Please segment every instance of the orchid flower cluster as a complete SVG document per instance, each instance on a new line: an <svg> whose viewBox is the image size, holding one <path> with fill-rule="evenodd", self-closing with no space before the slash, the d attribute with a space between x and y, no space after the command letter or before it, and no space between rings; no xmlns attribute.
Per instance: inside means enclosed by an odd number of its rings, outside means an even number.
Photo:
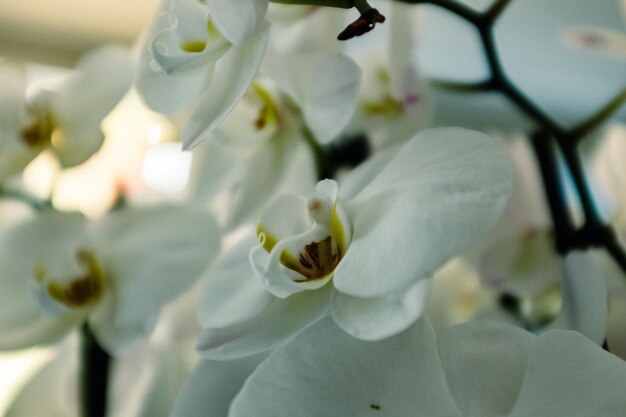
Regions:
<svg viewBox="0 0 626 417"><path fill-rule="evenodd" d="M625 168L626 131L616 115L626 98L626 89L593 116L571 129L563 128L506 75L494 43L493 25L515 0L496 0L482 12L454 0L381 0L372 6L363 0L165 0L133 49L113 44L88 53L58 79L34 83L25 64L0 62L0 350L9 351L38 347L52 356L13 396L6 417L53 415L84 417L125 416L400 416L621 417L626 411L626 254L619 239L626 236ZM422 2L441 8L478 28L491 72L486 81L470 84L430 80L420 72L419 48ZM487 91L503 95L534 123L501 130L486 125L480 132L462 125L441 127L436 120L438 87L475 95ZM586 28L564 29L562 47L579 46L623 57L626 34ZM179 188L158 189L153 178L182 182ZM97 211L85 210L83 202L101 201ZM62 199L83 183L73 203ZM113 194L107 201L97 197L105 188ZM593 147L578 146L594 135Z"/></svg>

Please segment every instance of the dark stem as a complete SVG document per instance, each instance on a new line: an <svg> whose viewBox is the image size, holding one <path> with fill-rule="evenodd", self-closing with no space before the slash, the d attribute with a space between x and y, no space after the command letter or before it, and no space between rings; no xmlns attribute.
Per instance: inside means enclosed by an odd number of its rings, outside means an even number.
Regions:
<svg viewBox="0 0 626 417"><path fill-rule="evenodd" d="M559 253L564 254L570 249L569 245L572 241L575 231L575 227L565 204L564 190L562 184L559 174L557 165L556 150L551 137L547 132L541 130L534 133L531 137L531 141L539 167L543 182L545 194L554 228L555 242L556 249Z"/></svg>
<svg viewBox="0 0 626 417"><path fill-rule="evenodd" d="M95 338L88 324L86 322L81 329L81 336L79 394L80 401L81 417L103 417L106 415L108 380L109 382L109 371L111 359L107 352L102 349Z"/></svg>

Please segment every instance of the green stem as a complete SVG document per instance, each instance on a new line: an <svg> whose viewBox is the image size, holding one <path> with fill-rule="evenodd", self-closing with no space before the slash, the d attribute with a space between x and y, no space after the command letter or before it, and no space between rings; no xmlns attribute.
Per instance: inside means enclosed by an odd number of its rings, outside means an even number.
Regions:
<svg viewBox="0 0 626 417"><path fill-rule="evenodd" d="M81 417L106 417L107 396L109 377L109 371L111 359L107 352L102 349L95 338L88 324L86 322L81 329L80 374L79 398L80 398Z"/></svg>
<svg viewBox="0 0 626 417"><path fill-rule="evenodd" d="M308 126L304 125L302 131L305 142L309 147L315 163L317 176L318 180L322 180L328 178L333 178L334 174L334 170L332 166L330 166L326 153L323 147L316 139L314 135Z"/></svg>

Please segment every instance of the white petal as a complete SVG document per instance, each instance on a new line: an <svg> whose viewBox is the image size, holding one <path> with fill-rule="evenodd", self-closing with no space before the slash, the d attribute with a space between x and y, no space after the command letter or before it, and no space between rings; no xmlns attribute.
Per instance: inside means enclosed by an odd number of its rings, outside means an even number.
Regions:
<svg viewBox="0 0 626 417"><path fill-rule="evenodd" d="M252 355L266 351L284 342L291 336L319 318L328 311L330 292L329 288L316 291L309 291L293 295L286 299L274 298L264 311L247 321L221 329L206 329L201 337L197 348L201 356L207 359L228 360Z"/></svg>
<svg viewBox="0 0 626 417"><path fill-rule="evenodd" d="M78 417L78 401L76 375L78 371L77 360L78 353L76 349L69 349L65 348L34 374L25 384L15 397L4 417L11 417L52 416Z"/></svg>
<svg viewBox="0 0 626 417"><path fill-rule="evenodd" d="M110 291L89 316L89 322L95 337L101 347L110 355L117 358L123 357L134 351L143 345L148 339L155 328L158 316L158 306L154 306L146 307L141 317L133 318L136 320L126 320L120 321L117 316L117 308L115 294Z"/></svg>
<svg viewBox="0 0 626 417"><path fill-rule="evenodd" d="M526 374L516 403L509 417L526 417L530 416L557 417L565 416L574 417L587 417L591 416L618 417L623 416L626 403L624 396L624 386L626 386L626 362L606 352L577 332L559 330L546 332L540 336L529 357Z"/></svg>
<svg viewBox="0 0 626 417"><path fill-rule="evenodd" d="M343 55L332 53L314 53L316 54L295 55L284 59L284 69L278 74L273 77L281 77L276 80L297 102L301 109L308 126L319 141L326 142L338 135L348 122L355 109L361 78L361 71L354 61Z"/></svg>
<svg viewBox="0 0 626 417"><path fill-rule="evenodd" d="M148 48L147 40L144 40L144 44L140 52L139 61L137 65L135 81L135 86L147 105L151 108L161 113L170 114L189 106L196 101L203 91L207 88L211 73L208 69L195 76L186 75L188 76L165 75L160 72L155 71L152 67L152 56ZM166 21L168 16L162 15L156 21ZM153 35L148 34L145 39L150 39ZM161 26L160 30L165 29Z"/></svg>
<svg viewBox="0 0 626 417"><path fill-rule="evenodd" d="M0 279L3 289L0 293L0 349L16 349L56 341L84 318L83 314L66 313L54 317L46 315L36 304L29 291L29 287L34 284L36 267L45 272L47 278L53 278L61 283L77 271L75 263L75 251L82 244L85 219L81 216L48 212L4 230L0 233L0 268L3 272ZM62 245L54 244L60 241L65 243Z"/></svg>
<svg viewBox="0 0 626 417"><path fill-rule="evenodd" d="M249 319L264 309L273 298L267 291L255 274L248 260L249 249L254 246L256 242L254 235L245 239L234 248L227 253L212 266L204 280L200 296L198 308L198 318L200 325L204 328L220 328L230 326Z"/></svg>
<svg viewBox="0 0 626 417"><path fill-rule="evenodd" d="M177 297L197 280L215 257L219 247L219 233L213 217L202 209L186 206L163 205L150 208L127 208L114 213L104 219L95 232L98 256L110 276L115 294L116 312L115 324L119 326L132 325L142 323L165 303Z"/></svg>
<svg viewBox="0 0 626 417"><path fill-rule="evenodd" d="M378 342L363 342L346 335L328 318L307 328L291 342L275 352L257 368L234 400L229 417L260 417L281 415L294 417L401 416L455 417L460 416L447 389L438 354L433 330L426 320L419 321L414 327L395 337Z"/></svg>
<svg viewBox="0 0 626 417"><path fill-rule="evenodd" d="M379 297L369 298L362 298L354 297L335 291L332 299L331 310L334 320L349 334L362 340L380 340L403 331L416 321L422 315L431 286L432 279L423 279L408 287L397 290Z"/></svg>
<svg viewBox="0 0 626 417"><path fill-rule="evenodd" d="M297 142L291 137L282 135L258 146L257 152L246 161L244 174L240 181L235 199L227 220L227 226L233 227L248 219L254 213L258 213L259 206L267 202L282 179L288 167ZM290 130L289 134L294 134Z"/></svg>
<svg viewBox="0 0 626 417"><path fill-rule="evenodd" d="M208 415L219 417L226 416L232 401L241 388L248 377L267 355L262 354L251 357L230 361L212 361L204 360L196 368L181 390L171 413L171 417L204 417Z"/></svg>
<svg viewBox="0 0 626 417"><path fill-rule="evenodd" d="M83 162L99 149L102 142L102 135L100 131L100 124L102 120L124 96L131 84L133 76L132 59L128 49L120 46L108 46L95 50L82 58L77 67L78 72L64 83L57 92L51 95L50 110L54 120L62 131L62 137L57 141L53 141L53 146L63 165L72 166Z"/></svg>
<svg viewBox="0 0 626 417"><path fill-rule="evenodd" d="M562 300L561 310L557 318L549 328L577 331L601 346L605 339L607 320L607 292L605 279L601 271L588 252L577 251L567 254L563 266L561 285Z"/></svg>
<svg viewBox="0 0 626 417"><path fill-rule="evenodd" d="M510 164L501 148L494 140L483 134L463 129L450 128L424 131L411 140L379 175L351 201L353 234L350 247L335 271L334 285L340 292L361 297L377 296L404 285L417 277L430 275L446 261L468 249L469 245L483 235L498 218L510 193L512 184L512 172Z"/></svg>
<svg viewBox="0 0 626 417"><path fill-rule="evenodd" d="M264 247L268 252L272 250L275 244L279 241L310 230L313 226L309 216L308 206L308 202L307 198L301 195L291 194L285 194L274 199L267 204L259 216L257 224L257 231Z"/></svg>
<svg viewBox="0 0 626 417"><path fill-rule="evenodd" d="M259 67L265 48L269 34L269 24L262 25L257 34L241 46L233 46L227 55L223 56L217 65L216 72L211 82L210 88L205 93L201 99L196 110L186 126L182 136L183 142L186 149L192 148L207 137L210 132L228 115L249 87Z"/></svg>
<svg viewBox="0 0 626 417"><path fill-rule="evenodd" d="M536 337L522 329L512 326L490 321L479 321L447 329L438 334L439 350L448 386L458 406L466 417L498 417L506 415L516 401L518 392L522 382L530 349L536 341Z"/></svg>
<svg viewBox="0 0 626 417"><path fill-rule="evenodd" d="M208 2L213 20L215 24L220 31L232 44L239 45L245 42L252 35L264 18L268 5L268 0L209 0Z"/></svg>

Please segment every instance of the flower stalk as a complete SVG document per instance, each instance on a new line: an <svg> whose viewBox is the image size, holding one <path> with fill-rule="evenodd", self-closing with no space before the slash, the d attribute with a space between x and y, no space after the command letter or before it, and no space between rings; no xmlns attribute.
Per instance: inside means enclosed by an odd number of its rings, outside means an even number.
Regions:
<svg viewBox="0 0 626 417"><path fill-rule="evenodd" d="M79 394L81 411L80 415L83 417L105 417L107 412L107 402L109 375L111 361L111 357L102 348L98 343L89 325L86 322L81 329L80 374L80 390Z"/></svg>

